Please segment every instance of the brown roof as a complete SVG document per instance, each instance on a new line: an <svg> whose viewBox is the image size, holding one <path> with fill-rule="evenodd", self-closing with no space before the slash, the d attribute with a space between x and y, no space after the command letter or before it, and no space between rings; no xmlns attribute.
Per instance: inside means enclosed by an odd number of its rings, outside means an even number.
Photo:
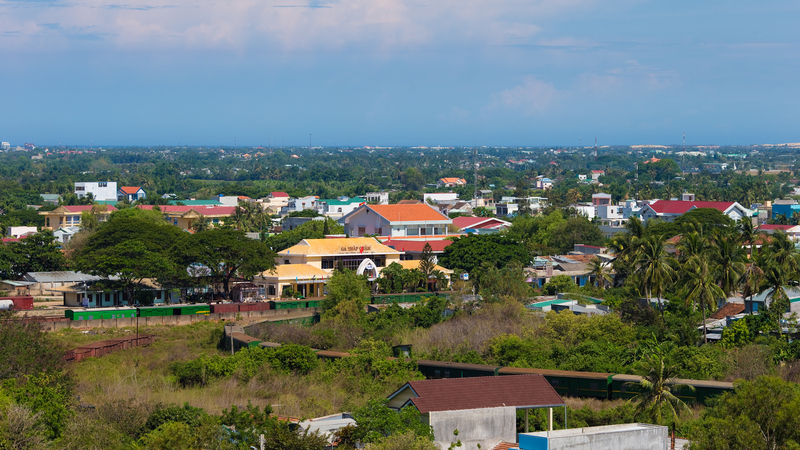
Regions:
<svg viewBox="0 0 800 450"><path fill-rule="evenodd" d="M564 405L564 401L545 378L537 373L529 375L497 376L410 381L408 384L418 396L410 399L421 413L442 411L488 408L509 406L518 407L540 407Z"/></svg>
<svg viewBox="0 0 800 450"><path fill-rule="evenodd" d="M391 222L416 221L447 221L451 220L427 204L401 205L393 204L395 205L369 205L367 207L387 220Z"/></svg>
<svg viewBox="0 0 800 450"><path fill-rule="evenodd" d="M401 200L396 203L399 205L417 204L421 204L422 202L418 200L414 200L408 199L410 200Z"/></svg>
<svg viewBox="0 0 800 450"><path fill-rule="evenodd" d="M735 315L743 313L745 310L745 305L742 303L726 303L723 307L709 317L716 319L725 319L726 317Z"/></svg>

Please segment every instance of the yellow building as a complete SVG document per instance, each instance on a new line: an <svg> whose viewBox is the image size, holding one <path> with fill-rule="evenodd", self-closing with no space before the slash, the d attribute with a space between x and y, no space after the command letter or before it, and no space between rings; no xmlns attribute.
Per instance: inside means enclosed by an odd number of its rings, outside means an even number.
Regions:
<svg viewBox="0 0 800 450"><path fill-rule="evenodd" d="M180 205L160 205L159 208L166 217L170 223L185 230L191 230L194 221L203 218L210 220L212 226L220 225L233 214L236 208L235 206L201 205L186 206ZM149 210L153 210L153 205L137 205L137 208Z"/></svg>
<svg viewBox="0 0 800 450"><path fill-rule="evenodd" d="M268 298L279 298L285 289L289 288L293 291L299 292L305 297L322 297L325 295L324 290L324 286L330 275L329 273L313 266L306 264L288 264L284 265L279 265L273 270L264 272L260 275L255 277L253 283L264 289L265 296Z"/></svg>
<svg viewBox="0 0 800 450"><path fill-rule="evenodd" d="M329 274L341 263L345 268L355 271L360 275L367 275L370 280L377 278L382 269L393 262L400 262L401 252L382 244L375 238L360 238L322 239L306 239L291 248L279 252L276 261L276 265L297 264L307 264L322 270Z"/></svg>
<svg viewBox="0 0 800 450"><path fill-rule="evenodd" d="M44 229L55 230L65 227L81 226L81 213L88 212L96 213L100 222L106 221L111 213L117 210L114 206L108 205L101 205L67 205L61 206L51 211L40 211L39 214L45 217L45 224Z"/></svg>

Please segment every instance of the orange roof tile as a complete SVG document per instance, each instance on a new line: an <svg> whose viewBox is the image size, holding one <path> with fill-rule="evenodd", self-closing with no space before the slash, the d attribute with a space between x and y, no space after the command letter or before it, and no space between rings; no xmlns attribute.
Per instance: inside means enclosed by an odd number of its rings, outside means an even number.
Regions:
<svg viewBox="0 0 800 450"><path fill-rule="evenodd" d="M742 303L726 303L725 305L709 317L716 319L724 319L729 316L732 316L743 313L745 310L745 305Z"/></svg>
<svg viewBox="0 0 800 450"><path fill-rule="evenodd" d="M390 222L417 221L441 221L445 220L449 221L451 220L427 204L417 204L413 205L372 205L366 206Z"/></svg>
<svg viewBox="0 0 800 450"><path fill-rule="evenodd" d="M124 186L120 188L120 192L121 191L127 194L136 194L141 188L142 187L130 186Z"/></svg>

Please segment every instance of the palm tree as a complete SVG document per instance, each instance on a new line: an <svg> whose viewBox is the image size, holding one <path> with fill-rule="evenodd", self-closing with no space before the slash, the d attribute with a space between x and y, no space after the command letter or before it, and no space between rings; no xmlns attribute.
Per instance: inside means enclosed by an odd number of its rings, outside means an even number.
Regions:
<svg viewBox="0 0 800 450"><path fill-rule="evenodd" d="M642 376L641 382L631 384L638 386L638 393L630 400L637 403L636 414L646 413L656 424L661 424L664 411L669 412L675 422L682 415L691 414L689 407L677 397L676 390L694 390L692 386L678 384L675 378L678 372L676 366L665 365L663 351L657 351L644 359L640 365Z"/></svg>
<svg viewBox="0 0 800 450"><path fill-rule="evenodd" d="M703 326L704 342L707 342L706 313L706 307L716 305L717 299L725 297L725 293L716 283L711 269L707 259L698 257L692 259L684 266L685 270L685 281L684 288L686 301L696 305L699 304L702 310L703 316Z"/></svg>
<svg viewBox="0 0 800 450"><path fill-rule="evenodd" d="M603 290L607 282L610 283L613 281L613 278L609 271L608 264L597 257L594 257L590 262L589 270L589 275L594 278L595 285Z"/></svg>
<svg viewBox="0 0 800 450"><path fill-rule="evenodd" d="M196 233L207 230L211 228L211 220L203 215L201 214L198 218L192 221L191 227L192 231Z"/></svg>
<svg viewBox="0 0 800 450"><path fill-rule="evenodd" d="M710 254L712 263L712 269L717 283L727 298L735 291L741 277L745 270L744 257L744 251L737 241L720 235L717 235L713 240L714 244L713 249Z"/></svg>
<svg viewBox="0 0 800 450"><path fill-rule="evenodd" d="M664 248L664 240L663 236L652 236L642 241L638 253L636 260L636 272L639 276L642 287L649 301L654 293L658 300L660 310L663 315L663 307L661 298L666 284L672 282L675 276L675 272L672 266L674 260L669 255Z"/></svg>
<svg viewBox="0 0 800 450"><path fill-rule="evenodd" d="M737 230L739 238L739 243L743 245L749 245L748 257L752 260L753 254L753 248L755 245L755 241L759 234L757 229L749 217L743 217L737 224Z"/></svg>
<svg viewBox="0 0 800 450"><path fill-rule="evenodd" d="M678 259L681 263L685 263L692 259L700 257L709 250L709 242L699 233L695 231L684 234L681 238L677 246L678 254Z"/></svg>
<svg viewBox="0 0 800 450"><path fill-rule="evenodd" d="M757 263L751 263L746 269L739 280L739 284L741 287L741 292L744 299L749 297L751 302L754 296L760 292L760 288L763 282L764 273Z"/></svg>

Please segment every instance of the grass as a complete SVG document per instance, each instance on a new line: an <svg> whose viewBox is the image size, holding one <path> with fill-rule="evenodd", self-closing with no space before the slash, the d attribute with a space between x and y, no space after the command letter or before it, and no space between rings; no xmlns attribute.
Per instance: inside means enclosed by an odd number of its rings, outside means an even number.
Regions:
<svg viewBox="0 0 800 450"><path fill-rule="evenodd" d="M265 364L252 379L245 379L237 374L229 378L213 381L203 387L182 387L171 373L170 364L177 361L184 362L206 355L228 355L216 347L221 334L222 323L200 322L191 325L146 327L140 328L140 334L156 334L155 343L149 346L121 351L99 358L90 358L70 366L81 403L99 406L120 399L138 404L171 403L181 405L185 403L205 409L209 413L216 414L234 405L244 407L249 402L260 407L271 405L276 414L301 418L316 417L343 411L350 411L373 398L388 395L402 383L380 383L353 373L337 373L332 376L324 364L305 376L277 371ZM72 349L91 342L134 334L136 329L97 329L98 334L89 334L74 330L65 330L51 335L59 342Z"/></svg>

